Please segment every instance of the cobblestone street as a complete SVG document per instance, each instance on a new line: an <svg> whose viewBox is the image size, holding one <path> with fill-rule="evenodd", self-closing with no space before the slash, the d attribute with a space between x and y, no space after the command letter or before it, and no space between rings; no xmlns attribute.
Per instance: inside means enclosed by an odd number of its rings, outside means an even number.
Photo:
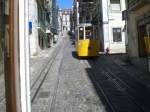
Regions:
<svg viewBox="0 0 150 112"><path fill-rule="evenodd" d="M30 74L31 96L32 112L150 112L150 77L148 73L144 71L142 67L138 67L131 64L127 58L126 54L107 55L103 54L96 58L78 58L76 54L74 46L69 38L69 36L65 36L59 40L59 41L52 49L48 49L43 51L36 57L32 57L30 60ZM5 112L4 83L4 77L5 76L1 75L0 82L1 89L0 100L0 112Z"/></svg>
<svg viewBox="0 0 150 112"><path fill-rule="evenodd" d="M76 54L74 45L72 44L72 40L69 39L69 36L64 36L66 37L61 38L57 44L50 49L45 50L40 53L37 57L32 57L30 60L30 74L31 96L32 112L150 112L150 78L149 74L141 67L133 66L127 58L126 54L107 55L103 54L96 58L78 58ZM1 75L0 82L1 89L0 96L1 100L0 105L1 109L0 112L5 112L4 83L4 77L5 76Z"/></svg>
<svg viewBox="0 0 150 112"><path fill-rule="evenodd" d="M32 106L32 111L35 112L150 112L150 103L150 99L149 95L150 91L149 84L150 86L150 78L149 74L136 67L129 63L126 59L126 55L122 54L118 55L101 55L95 59L81 59L77 58L75 51L74 46L67 35L64 39L61 44L61 48L56 56L50 66L44 82L43 81L42 85L33 101Z"/></svg>
<svg viewBox="0 0 150 112"><path fill-rule="evenodd" d="M150 112L150 0L0 0L0 112Z"/></svg>

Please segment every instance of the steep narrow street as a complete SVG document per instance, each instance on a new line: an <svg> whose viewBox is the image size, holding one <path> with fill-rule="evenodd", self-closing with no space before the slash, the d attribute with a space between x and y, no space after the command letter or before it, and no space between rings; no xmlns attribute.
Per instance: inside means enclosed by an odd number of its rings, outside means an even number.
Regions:
<svg viewBox="0 0 150 112"><path fill-rule="evenodd" d="M127 62L125 54L115 55L101 55L95 59L93 58L89 59L85 58L82 59L77 57L74 46L71 40L69 40L69 36L65 36L61 43L58 47L62 46L58 51L58 52L54 60L51 64L45 79L42 84L32 104L32 111L35 112L40 111L49 112L150 112L149 106L150 102L149 103L149 99L150 87L149 89L150 76L134 66Z"/></svg>
<svg viewBox="0 0 150 112"><path fill-rule="evenodd" d="M150 112L150 0L0 0L0 112Z"/></svg>

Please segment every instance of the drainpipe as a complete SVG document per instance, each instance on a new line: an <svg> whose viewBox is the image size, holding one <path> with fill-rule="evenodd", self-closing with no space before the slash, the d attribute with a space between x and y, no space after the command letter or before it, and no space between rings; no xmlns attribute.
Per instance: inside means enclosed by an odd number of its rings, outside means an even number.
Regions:
<svg viewBox="0 0 150 112"><path fill-rule="evenodd" d="M20 81L21 97L21 108L22 112L31 112L31 108L30 91L30 87L29 70L29 40L28 19L29 19L28 16L29 15L28 10L29 9L28 4L29 6L28 0L19 0L19 30L20 28L19 33L19 42L20 46L19 44L20 50Z"/></svg>

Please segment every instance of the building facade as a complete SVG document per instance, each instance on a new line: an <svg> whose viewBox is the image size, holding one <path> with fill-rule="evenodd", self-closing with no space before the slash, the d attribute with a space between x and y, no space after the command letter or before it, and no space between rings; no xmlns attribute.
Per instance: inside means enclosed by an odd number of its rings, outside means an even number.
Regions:
<svg viewBox="0 0 150 112"><path fill-rule="evenodd" d="M30 0L29 3L29 10L32 10L30 11L29 12L29 20L32 24L32 29L31 30L33 31L30 31L30 53L31 55L35 55L37 52L38 54L39 48L40 50L38 42L39 41L38 38L38 28L37 30L38 22L38 6L37 2L34 1L36 0Z"/></svg>
<svg viewBox="0 0 150 112"><path fill-rule="evenodd" d="M94 0L74 0L73 7L72 17L73 23L72 22L74 29L78 24L85 23L91 23L91 22L93 18L93 13L95 5Z"/></svg>
<svg viewBox="0 0 150 112"><path fill-rule="evenodd" d="M60 34L62 31L62 10L59 10L58 13L58 30Z"/></svg>
<svg viewBox="0 0 150 112"><path fill-rule="evenodd" d="M106 52L106 50L109 50L109 53L124 53L126 52L125 41L126 30L125 27L125 22L126 21L122 20L122 11L124 11L126 9L125 0L74 0L73 15L74 21L74 25L76 26L81 23L92 23L94 27L94 34L98 39L99 37L100 45L100 49L102 52Z"/></svg>
<svg viewBox="0 0 150 112"><path fill-rule="evenodd" d="M125 0L95 0L95 4L96 4L93 15L93 21L92 21L95 27L96 31L95 30L95 35L97 35L100 39L101 51L107 52L105 51L108 50L109 50L110 53L124 53L126 52L125 41L125 36L126 32L125 27L125 21L122 20L122 10L123 12L126 8L125 4Z"/></svg>
<svg viewBox="0 0 150 112"><path fill-rule="evenodd" d="M145 48L146 50L146 48L144 40L144 37L147 37L149 28L150 26L150 1L148 0L128 0L127 4L128 10L128 21L127 19L128 27L128 53L130 57L146 57L147 55Z"/></svg>
<svg viewBox="0 0 150 112"><path fill-rule="evenodd" d="M128 17L127 20L127 26L128 32L127 30L128 36L128 46L127 46L129 58L131 61L131 62L136 64L137 66L137 62L140 62L140 66L141 65L145 68L150 70L150 62L149 57L148 59L150 53L149 51L150 49L148 47L150 44L150 39L149 41L150 33L150 0L127 0Z"/></svg>
<svg viewBox="0 0 150 112"><path fill-rule="evenodd" d="M56 20L56 14L54 14L56 9L55 10L56 4L56 0L30 0L29 3L29 18L30 40L30 52L31 56L36 55L43 49L51 46L51 45L53 38L54 30L53 26L57 26L58 25L54 24L54 15Z"/></svg>
<svg viewBox="0 0 150 112"><path fill-rule="evenodd" d="M57 35L58 33L58 14L59 8L58 8L56 0L51 0L53 1L52 4L52 29L51 29L54 35Z"/></svg>
<svg viewBox="0 0 150 112"><path fill-rule="evenodd" d="M71 23L70 22L70 18L72 11L71 9L63 9L62 12L62 27L63 31L70 31Z"/></svg>

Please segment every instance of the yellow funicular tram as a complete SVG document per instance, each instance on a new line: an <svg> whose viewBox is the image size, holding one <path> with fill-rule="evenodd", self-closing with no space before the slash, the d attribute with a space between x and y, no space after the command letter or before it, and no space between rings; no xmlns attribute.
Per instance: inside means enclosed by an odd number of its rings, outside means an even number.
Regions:
<svg viewBox="0 0 150 112"><path fill-rule="evenodd" d="M80 57L94 57L98 56L99 52L99 42L98 38L94 35L94 29L92 25L90 24L85 23L83 24L79 24L76 28L76 39L75 43L77 54Z"/></svg>

